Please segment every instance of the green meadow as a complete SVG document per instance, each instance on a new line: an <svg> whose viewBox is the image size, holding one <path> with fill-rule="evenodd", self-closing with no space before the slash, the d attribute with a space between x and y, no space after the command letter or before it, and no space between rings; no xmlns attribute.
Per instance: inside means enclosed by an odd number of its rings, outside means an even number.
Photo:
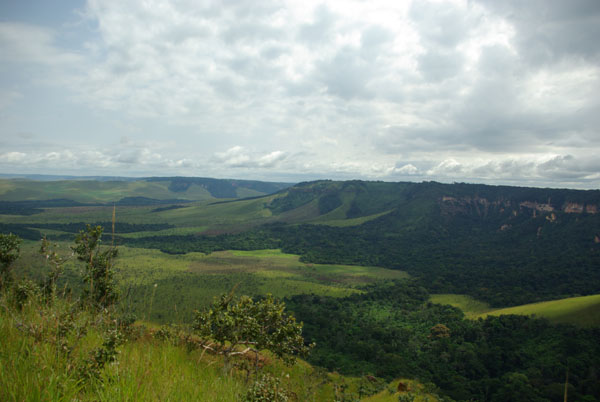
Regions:
<svg viewBox="0 0 600 402"><path fill-rule="evenodd" d="M405 272L375 267L366 267L301 263L297 255L285 254L278 250L238 251L222 251L209 254L193 253L182 255L170 255L157 250L121 247L116 269L118 280L125 294L124 302L139 316L159 322L166 322L174 317L178 321L188 322L194 310L208 305L214 298L236 287L238 293L256 296L270 293L279 298L300 294L312 294L342 297L359 292L362 285L381 280L407 278Z"/></svg>
<svg viewBox="0 0 600 402"><path fill-rule="evenodd" d="M563 299L529 304L507 308L491 310L478 316L484 318L489 315L494 315L494 316L510 314L528 315L546 318L555 323L561 323L572 324L585 327L600 326L600 294L594 295L567 298Z"/></svg>
<svg viewBox="0 0 600 402"><path fill-rule="evenodd" d="M445 304L460 308L467 318L476 319L478 316L491 310L488 304L477 300L471 296L455 294L432 294L430 297L430 302L438 304Z"/></svg>
<svg viewBox="0 0 600 402"><path fill-rule="evenodd" d="M545 318L554 323L559 323L572 324L583 327L589 327L600 326L600 294L562 299L528 304L506 308L492 309L487 304L465 295L445 294L437 294L430 297L431 302L439 304L449 304L462 310L467 318L474 319L490 316L511 315L511 314L541 317Z"/></svg>
<svg viewBox="0 0 600 402"><path fill-rule="evenodd" d="M344 297L361 291L361 287L372 282L407 278L408 274L402 271L375 267L302 263L297 255L283 253L279 250L233 251L222 251L209 254L193 253L172 255L156 250L121 246L116 262L115 278L121 289L123 307L134 312L138 318L161 323L172 321L189 322L194 311L208 305L214 298L236 287L237 293L255 296L270 293L279 298L302 294L311 294ZM22 244L21 257L14 270L34 279L41 277L40 272L47 268L38 253L39 242L27 241ZM72 257L65 266L65 285L76 288L81 269L79 264ZM57 242L57 251L64 256L70 255L70 242Z"/></svg>

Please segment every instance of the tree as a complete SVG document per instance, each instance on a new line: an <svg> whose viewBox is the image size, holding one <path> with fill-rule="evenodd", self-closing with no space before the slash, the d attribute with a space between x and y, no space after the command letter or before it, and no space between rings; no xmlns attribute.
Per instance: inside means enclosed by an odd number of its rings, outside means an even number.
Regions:
<svg viewBox="0 0 600 402"><path fill-rule="evenodd" d="M13 234L0 234L0 290L12 282L12 276L11 265L19 256L21 239L17 236Z"/></svg>
<svg viewBox="0 0 600 402"><path fill-rule="evenodd" d="M113 262L117 255L117 249L113 246L103 250L100 249L101 238L103 230L101 226L93 227L86 224L86 229L79 232L75 239L75 246L71 247L77 256L77 259L86 263L86 269L84 281L89 284L89 289L84 291L88 297L90 302L98 307L107 307L115 303L117 299L117 293L116 286L113 280Z"/></svg>
<svg viewBox="0 0 600 402"><path fill-rule="evenodd" d="M46 263L50 265L50 271L48 275L42 283L42 293L46 301L50 303L53 301L56 291L56 285L59 278L62 274L64 270L63 264L70 258L68 257L60 257L55 250L57 246L56 244L52 244L48 241L46 236L44 235L41 241L41 246L39 252L45 259Z"/></svg>
<svg viewBox="0 0 600 402"><path fill-rule="evenodd" d="M302 334L302 324L296 322L295 317L285 314L285 303L276 301L269 293L264 299L256 301L249 297L245 296L235 299L232 292L215 299L209 309L202 312L196 312L194 328L200 335L211 339L217 343L217 347L213 349L224 356L226 371L229 366L229 360L232 356L245 355L254 351L256 358L255 365L257 369L258 351L266 349L282 359L287 364L292 365L297 355L305 356L313 345L305 346Z"/></svg>

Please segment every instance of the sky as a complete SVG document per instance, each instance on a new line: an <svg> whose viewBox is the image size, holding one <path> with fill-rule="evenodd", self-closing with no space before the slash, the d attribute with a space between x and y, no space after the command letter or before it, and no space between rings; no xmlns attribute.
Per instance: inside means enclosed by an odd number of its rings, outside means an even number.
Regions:
<svg viewBox="0 0 600 402"><path fill-rule="evenodd" d="M218 1L192 0L0 0L0 173L27 174L149 176L193 176L294 182L317 179L466 182L545 187L600 188L600 1L594 0L412 0L334 0L330 1L242 0Z"/></svg>

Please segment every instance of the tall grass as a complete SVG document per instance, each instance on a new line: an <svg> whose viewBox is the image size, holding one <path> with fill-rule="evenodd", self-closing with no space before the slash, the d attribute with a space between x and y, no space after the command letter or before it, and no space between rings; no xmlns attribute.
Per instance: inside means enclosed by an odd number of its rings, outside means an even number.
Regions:
<svg viewBox="0 0 600 402"><path fill-rule="evenodd" d="M103 401L180 400L236 401L243 394L247 386L239 376L223 376L218 358L193 350L189 351L182 347L156 339L147 332L139 331L140 337L126 342L118 347L116 359L100 368L97 376L93 374L95 352L102 348L107 328L116 324L116 319L104 313L95 313L75 308L74 303L58 299L51 307L32 299L19 310L8 295L4 294L0 299L0 401L50 401L99 400Z"/></svg>
<svg viewBox="0 0 600 402"><path fill-rule="evenodd" d="M181 400L216 401L241 401L261 374L267 374L278 381L287 394L299 401L334 401L342 383L347 388L346 395L356 395L360 382L365 380L329 374L301 360L290 368L264 350L262 359L264 365L258 374L250 371L242 360L238 360L231 372L224 374L222 357L204 352L198 345L198 338L181 327L148 328L141 324L123 326L121 319L112 312L82 309L80 304L58 297L50 304L33 294L19 307L13 293L4 292L0 297L0 401L177 401ZM98 360L104 355L112 353L107 338L116 331L120 334L113 358Z"/></svg>

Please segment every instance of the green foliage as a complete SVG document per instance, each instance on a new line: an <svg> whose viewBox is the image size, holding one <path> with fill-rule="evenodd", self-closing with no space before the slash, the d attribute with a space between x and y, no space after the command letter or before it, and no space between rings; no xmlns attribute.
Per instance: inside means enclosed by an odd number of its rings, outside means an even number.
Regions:
<svg viewBox="0 0 600 402"><path fill-rule="evenodd" d="M89 357L79 368L80 374L82 378L88 380L92 378L98 379L104 367L108 364L116 361L118 353L117 349L124 341L123 336L118 327L114 327L112 328L108 328L102 335L103 340L102 345L96 348L90 352Z"/></svg>
<svg viewBox="0 0 600 402"><path fill-rule="evenodd" d="M197 312L193 328L202 336L209 337L218 344L217 350L226 358L226 364L231 356L244 355L251 351L256 352L266 349L282 359L286 364L293 364L297 356L306 356L310 348L304 344L304 340L302 336L302 324L296 322L294 317L285 313L285 304L274 300L272 296L268 295L263 299L255 301L246 295L236 300L231 292L214 301L210 308L202 312ZM242 351L238 351L238 346L246 347Z"/></svg>
<svg viewBox="0 0 600 402"><path fill-rule="evenodd" d="M41 246L39 252L45 259L46 263L50 266L50 270L42 284L42 293L47 302L52 302L55 296L57 283L64 270L64 265L68 258L59 256L55 250L57 246L50 243L44 235L41 241Z"/></svg>
<svg viewBox="0 0 600 402"><path fill-rule="evenodd" d="M275 378L268 374L264 374L254 381L254 382L246 394L243 400L245 402L257 402L261 401L268 402L286 402L290 400L290 396L286 389L282 385L279 379Z"/></svg>
<svg viewBox="0 0 600 402"><path fill-rule="evenodd" d="M89 289L85 290L88 301L93 305L104 308L112 305L117 300L118 296L116 286L113 280L113 261L117 254L117 249L112 246L102 251L100 246L103 229L101 226L92 227L88 225L85 231L81 231L75 238L75 244L72 248L78 260L84 262L86 270L84 280L89 285Z"/></svg>
<svg viewBox="0 0 600 402"><path fill-rule="evenodd" d="M0 290L8 286L13 280L11 268L12 264L19 256L21 239L17 236L13 234L0 234Z"/></svg>
<svg viewBox="0 0 600 402"><path fill-rule="evenodd" d="M40 294L40 290L36 283L30 280L26 279L20 279L17 283L13 285L12 292L13 292L14 302L17 308L22 309L25 304L29 301L34 300Z"/></svg>
<svg viewBox="0 0 600 402"><path fill-rule="evenodd" d="M316 342L316 346L309 357L310 362L348 375L362 375L371 373L389 380L393 378L418 378L423 382L434 382L440 389L439 393L455 400L514 400L514 395L523 395L524 400L555 400L555 384L564 382L567 363L570 368L570 383L573 388L569 393L575 401L600 397L599 377L600 367L600 329L585 329L562 325L551 325L548 321L521 316L488 317L484 320L466 320L460 311L452 307L426 303L428 295L413 282L374 286L369 292L340 299L305 295L291 297L286 304L304 324L304 335L308 341Z"/></svg>

